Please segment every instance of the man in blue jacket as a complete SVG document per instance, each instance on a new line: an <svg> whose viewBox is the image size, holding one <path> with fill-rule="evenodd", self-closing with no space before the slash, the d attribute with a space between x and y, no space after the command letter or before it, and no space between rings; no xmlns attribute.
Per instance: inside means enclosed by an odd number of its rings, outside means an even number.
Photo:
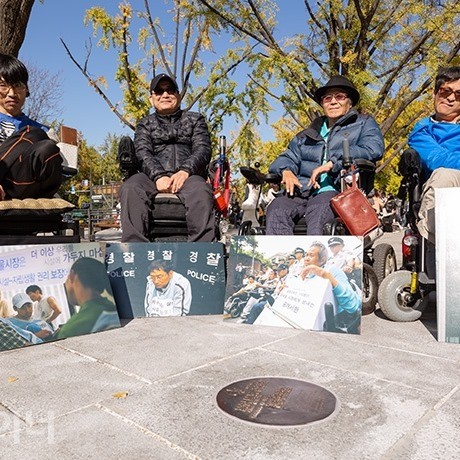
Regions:
<svg viewBox="0 0 460 460"><path fill-rule="evenodd" d="M315 119L310 126L295 136L287 148L269 167L270 173L281 175L287 194L275 198L267 209L267 234L275 234L284 235L293 234L294 222L305 215L308 235L322 235L324 224L333 220L334 215L330 205L330 199L338 193L340 172L342 168L342 149L344 139L348 139L351 157L377 161L384 155L384 141L379 127L371 116L358 113L354 108L360 99L360 95L353 83L343 76L334 76L324 86L317 89L314 94L315 101L323 107L324 115Z"/></svg>
<svg viewBox="0 0 460 460"><path fill-rule="evenodd" d="M460 187L460 66L439 69L435 80L434 97L434 114L418 122L409 136L409 145L418 152L421 160L424 178L428 178L423 189L419 214L420 219L417 225L421 235L432 243L435 244L435 188Z"/></svg>

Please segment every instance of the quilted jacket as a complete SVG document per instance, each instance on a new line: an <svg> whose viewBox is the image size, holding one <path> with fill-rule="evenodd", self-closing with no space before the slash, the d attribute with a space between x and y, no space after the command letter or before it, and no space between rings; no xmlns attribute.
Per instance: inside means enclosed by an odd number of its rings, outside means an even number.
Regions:
<svg viewBox="0 0 460 460"><path fill-rule="evenodd" d="M324 150L326 150L326 161L332 161L333 165L332 171L329 173L334 181L337 182L342 168L342 145L343 139L348 138L350 149L350 153L353 159L366 159L374 162L382 158L384 150L384 141L379 127L371 116L357 113L356 109L352 109L336 122L332 128L326 141L319 133L325 120L324 116L316 118L309 127L297 134L289 144L288 149L279 156L272 164L269 169L271 173L281 175L285 169L292 171L302 184L302 191L305 191L313 170L322 164Z"/></svg>
<svg viewBox="0 0 460 460"><path fill-rule="evenodd" d="M206 178L207 168L211 158L211 148L209 131L204 117L200 113L180 110L171 115L160 115L154 113L142 119L136 128L134 140L136 154L141 164L142 171L153 181L165 176L170 176L180 170L186 171L191 175L199 175Z"/></svg>

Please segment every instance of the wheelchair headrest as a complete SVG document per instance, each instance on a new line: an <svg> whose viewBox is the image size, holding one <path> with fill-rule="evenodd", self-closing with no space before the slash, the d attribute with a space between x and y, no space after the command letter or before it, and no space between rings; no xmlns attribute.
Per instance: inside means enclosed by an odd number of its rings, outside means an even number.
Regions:
<svg viewBox="0 0 460 460"><path fill-rule="evenodd" d="M420 158L418 153L416 150L409 148L402 153L399 163L398 167L398 171L402 176L406 177L410 176L414 174L421 174L422 170L422 166Z"/></svg>

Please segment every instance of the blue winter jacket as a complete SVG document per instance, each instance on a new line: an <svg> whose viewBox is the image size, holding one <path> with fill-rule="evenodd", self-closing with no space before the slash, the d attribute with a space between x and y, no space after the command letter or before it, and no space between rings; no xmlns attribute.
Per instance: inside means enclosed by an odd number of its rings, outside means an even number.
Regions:
<svg viewBox="0 0 460 460"><path fill-rule="evenodd" d="M460 124L443 122L433 122L429 116L419 121L414 127L408 138L409 146L417 151L421 159L424 175L428 178L433 170L441 167L460 170Z"/></svg>
<svg viewBox="0 0 460 460"><path fill-rule="evenodd" d="M339 175L342 168L342 143L344 138L348 136L351 157L355 159L359 158L369 160L374 162L382 158L384 150L384 140L379 127L374 119L368 115L359 114L355 109L351 110L336 122L330 131L327 141L319 134L326 117L322 116L315 119L309 127L297 134L289 144L288 149L279 156L271 165L269 169L270 173L281 175L284 170L290 170L296 175L302 185L302 192L308 189L307 185L313 170L322 164L324 147L326 150L326 161L332 161L333 167L329 173L334 182L338 183Z"/></svg>

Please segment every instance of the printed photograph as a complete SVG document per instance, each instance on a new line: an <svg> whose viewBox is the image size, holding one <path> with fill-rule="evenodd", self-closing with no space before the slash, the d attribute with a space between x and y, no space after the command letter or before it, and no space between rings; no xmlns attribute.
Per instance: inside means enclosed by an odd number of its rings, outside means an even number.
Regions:
<svg viewBox="0 0 460 460"><path fill-rule="evenodd" d="M351 236L264 236L236 236L232 238L228 263L228 278L224 311L224 320L245 324L266 325L333 332L360 334L362 303L362 280L363 246L361 237Z"/></svg>
<svg viewBox="0 0 460 460"><path fill-rule="evenodd" d="M103 253L99 243L78 243L70 244L15 246L0 246L0 351L97 332L120 327L120 323L108 276L105 267Z"/></svg>
<svg viewBox="0 0 460 460"><path fill-rule="evenodd" d="M219 243L108 243L106 249L106 266L121 318L203 315L208 314L222 314L225 292L225 275L223 245Z"/></svg>

